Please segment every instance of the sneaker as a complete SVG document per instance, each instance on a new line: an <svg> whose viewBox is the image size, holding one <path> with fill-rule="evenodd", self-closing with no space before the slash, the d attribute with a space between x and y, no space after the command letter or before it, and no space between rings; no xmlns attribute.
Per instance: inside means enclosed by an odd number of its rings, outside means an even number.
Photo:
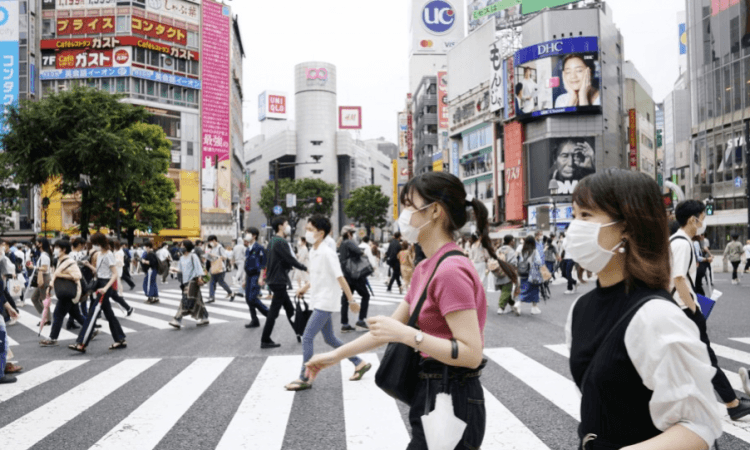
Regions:
<svg viewBox="0 0 750 450"><path fill-rule="evenodd" d="M521 314L520 302L516 302L513 306L512 309L516 316L520 316Z"/></svg>
<svg viewBox="0 0 750 450"><path fill-rule="evenodd" d="M361 329L360 331L369 331L369 328L366 322L364 321L358 321L355 326Z"/></svg>
<svg viewBox="0 0 750 450"><path fill-rule="evenodd" d="M206 302L205 302L206 304L215 302L215 299L213 298L208 298Z"/></svg>
<svg viewBox="0 0 750 450"><path fill-rule="evenodd" d="M497 314L499 315L501 315L505 314L505 308L500 308L497 310Z"/></svg>
<svg viewBox="0 0 750 450"><path fill-rule="evenodd" d="M571 289L572 290L566 290L563 294L570 295L575 293L575 291Z"/></svg>
<svg viewBox="0 0 750 450"><path fill-rule="evenodd" d="M256 328L260 327L260 322L258 321L252 321L244 326L244 327L249 329L252 328Z"/></svg>
<svg viewBox="0 0 750 450"><path fill-rule="evenodd" d="M741 383L745 392L749 397L750 395L750 377L748 374L748 369L743 367L739 369L739 374L741 381Z"/></svg>
<svg viewBox="0 0 750 450"><path fill-rule="evenodd" d="M205 318L198 320L196 323L197 326L204 326L209 325L209 320L208 318Z"/></svg>
<svg viewBox="0 0 750 450"><path fill-rule="evenodd" d="M18 379L14 376L10 375L6 375L1 378L0 379L0 384L4 384L15 383L17 380Z"/></svg>
<svg viewBox="0 0 750 450"><path fill-rule="evenodd" d="M181 321L176 319L172 319L168 324L177 329L180 329L181 327Z"/></svg>
<svg viewBox="0 0 750 450"><path fill-rule="evenodd" d="M356 329L348 324L344 324L346 325L342 325L341 330L342 333L344 333L356 331Z"/></svg>
<svg viewBox="0 0 750 450"><path fill-rule="evenodd" d="M134 312L134 308L133 307L129 307L131 308L127 311L126 316L132 316L130 315Z"/></svg>
<svg viewBox="0 0 750 450"><path fill-rule="evenodd" d="M8 326L12 326L17 324L17 319L15 318L11 318L11 320L5 325Z"/></svg>
<svg viewBox="0 0 750 450"><path fill-rule="evenodd" d="M232 293L229 299L230 302L233 302L235 299L236 294L234 293Z"/></svg>
<svg viewBox="0 0 750 450"><path fill-rule="evenodd" d="M727 408L728 413L730 417L734 422L750 414L750 399L741 398L739 401L739 405L733 408Z"/></svg>
<svg viewBox="0 0 750 450"><path fill-rule="evenodd" d="M531 314L534 315L542 314L541 313L541 311L539 307L535 306L533 306L531 310Z"/></svg>
<svg viewBox="0 0 750 450"><path fill-rule="evenodd" d="M261 349L268 349L277 348L281 346L281 344L271 341L269 342L261 342Z"/></svg>

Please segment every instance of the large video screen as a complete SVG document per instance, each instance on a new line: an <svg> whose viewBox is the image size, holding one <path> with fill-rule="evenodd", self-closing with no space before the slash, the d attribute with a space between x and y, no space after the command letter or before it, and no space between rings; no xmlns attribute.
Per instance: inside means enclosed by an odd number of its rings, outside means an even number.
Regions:
<svg viewBox="0 0 750 450"><path fill-rule="evenodd" d="M577 113L600 113L602 101L601 80L601 67L599 59L598 41L596 37L572 37L543 43L521 49L515 53L512 78L506 73L506 77L513 80L516 116L520 118L544 116L554 114Z"/></svg>
<svg viewBox="0 0 750 450"><path fill-rule="evenodd" d="M568 195L572 194L579 181L587 176L596 172L596 142L595 137L563 137L543 140L529 144L528 162L530 198L550 197L549 184L554 178L558 183L558 195Z"/></svg>

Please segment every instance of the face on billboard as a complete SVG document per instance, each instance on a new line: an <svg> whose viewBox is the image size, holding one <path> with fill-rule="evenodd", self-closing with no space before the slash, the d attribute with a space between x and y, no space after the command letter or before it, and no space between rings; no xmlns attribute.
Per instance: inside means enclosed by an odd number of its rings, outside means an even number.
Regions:
<svg viewBox="0 0 750 450"><path fill-rule="evenodd" d="M558 183L558 195L571 195L580 180L596 172L595 159L595 137L570 137L550 139L530 144L529 149L530 198L546 197L550 196L549 187L549 182L555 179Z"/></svg>
<svg viewBox="0 0 750 450"><path fill-rule="evenodd" d="M598 58L598 51L596 38L581 37L554 41L523 49L516 54L516 64L514 68L514 85L513 90L517 115L534 117L552 114L583 112L601 112L601 68Z"/></svg>

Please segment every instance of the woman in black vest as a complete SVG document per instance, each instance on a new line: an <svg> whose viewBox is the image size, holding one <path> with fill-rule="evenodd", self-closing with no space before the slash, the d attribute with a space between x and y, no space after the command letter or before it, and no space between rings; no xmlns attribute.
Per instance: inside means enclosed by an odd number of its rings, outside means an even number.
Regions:
<svg viewBox="0 0 750 450"><path fill-rule="evenodd" d="M565 245L566 254L587 270L598 274L597 289L579 298L572 306L566 326L566 341L570 351L570 366L574 380L582 393L581 420L578 432L583 450L616 449L708 449L722 433L721 418L711 382L716 370L711 366L705 344L700 341L698 329L675 304L667 290L670 282L670 258L668 224L658 185L645 174L617 169L610 169L587 177L579 183L573 195L574 220L568 229Z"/></svg>

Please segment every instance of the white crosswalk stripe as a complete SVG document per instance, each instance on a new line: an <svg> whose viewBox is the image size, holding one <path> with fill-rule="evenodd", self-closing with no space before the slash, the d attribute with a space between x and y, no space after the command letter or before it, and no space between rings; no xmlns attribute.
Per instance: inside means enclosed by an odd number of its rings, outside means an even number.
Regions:
<svg viewBox="0 0 750 450"><path fill-rule="evenodd" d="M183 437L174 432L187 415L204 417L206 408L224 406L224 412L216 415L219 422L191 423L195 433L206 439L201 446L225 450L256 449L281 450L317 434L315 416L336 411L342 421L339 427L328 431L344 440L347 450L362 450L406 447L409 440L408 422L397 402L379 390L373 381L380 361L377 354L370 353L359 356L374 366L361 381L348 381L354 370L349 360L321 373L314 390L296 393L286 391L282 386L300 373L302 355L268 356L252 359L226 357L201 358L127 359L112 366L104 361L64 360L48 362L18 375L18 382L0 389L0 408L10 411L14 400L22 397L37 402L14 417L6 416L0 435L3 448L26 449L55 438L57 430L66 425L66 433L74 433L87 443L80 448L127 450L175 447ZM565 344L543 346L550 352L548 360L539 350L526 350L507 347L484 349L489 361L482 378L487 416L483 449L548 450L552 448L569 448L576 445L576 429L572 426L566 439L550 441L550 435L539 432L548 426L537 422L539 414L548 415L548 420L579 421L580 395L567 373L560 373L560 364L546 364L570 355ZM109 401L111 396L127 395L131 392L143 392L138 401L123 408L117 418L92 436L86 427L99 405ZM724 433L750 445L750 420L732 422L725 417ZM533 397L550 402L546 411L536 411L531 423L523 409L528 402L517 402L518 398L529 399ZM750 353L717 345L719 356L739 362L750 360ZM259 365L260 369L253 378L239 384L233 375L248 372L244 364ZM65 389L53 389L61 378L74 383ZM292 421L301 416L314 418L302 424ZM306 448L323 448L324 444L312 441ZM329 400L323 405L319 404L315 395L322 395ZM503 383L512 381L516 387L511 391ZM40 388L44 395L34 394Z"/></svg>

